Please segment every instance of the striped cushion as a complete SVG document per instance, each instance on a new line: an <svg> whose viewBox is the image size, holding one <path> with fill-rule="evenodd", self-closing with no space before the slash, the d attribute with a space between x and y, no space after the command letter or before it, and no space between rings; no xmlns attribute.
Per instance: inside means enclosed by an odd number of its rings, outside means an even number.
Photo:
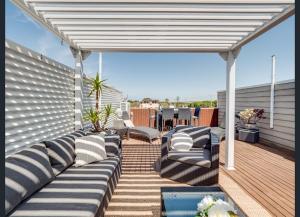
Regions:
<svg viewBox="0 0 300 217"><path fill-rule="evenodd" d="M187 127L189 128L184 128L177 131L178 132L182 132L186 133L192 137L193 141L193 147L196 148L209 148L210 146L210 134L211 128L209 127Z"/></svg>
<svg viewBox="0 0 300 217"><path fill-rule="evenodd" d="M44 144L38 144L26 149L6 158L5 163L5 213L7 214L12 210L22 201L30 196L35 192L48 183L54 179L54 175L50 164L49 159L46 148Z"/></svg>
<svg viewBox="0 0 300 217"><path fill-rule="evenodd" d="M209 150L207 149L198 148L196 149L192 149L191 151L187 152L183 152L173 151L173 150L168 153L168 159L170 159L184 163L210 168L211 166L211 155Z"/></svg>
<svg viewBox="0 0 300 217"><path fill-rule="evenodd" d="M75 154L76 152L75 166L81 166L94 162L103 160L107 158L105 147L105 143L104 136L100 134L96 135L94 135L86 136L78 138L75 139Z"/></svg>
<svg viewBox="0 0 300 217"><path fill-rule="evenodd" d="M192 148L193 144L193 139L188 134L181 132L177 132L172 135L171 142L171 148L172 150L181 151L188 151Z"/></svg>
<svg viewBox="0 0 300 217"><path fill-rule="evenodd" d="M75 139L86 135L84 131L80 130L79 130L72 133L54 140L44 141L45 145L46 145L49 156L50 162L53 169L55 175L57 175L60 173L72 164L73 164L75 157Z"/></svg>

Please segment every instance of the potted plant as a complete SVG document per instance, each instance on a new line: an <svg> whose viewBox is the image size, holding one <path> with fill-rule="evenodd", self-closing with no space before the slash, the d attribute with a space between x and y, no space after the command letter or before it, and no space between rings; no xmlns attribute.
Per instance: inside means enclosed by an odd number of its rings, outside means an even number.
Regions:
<svg viewBox="0 0 300 217"><path fill-rule="evenodd" d="M111 131L109 130L108 130L106 126L110 117L113 115L116 115L116 110L111 106L113 105L109 104L107 105L106 105L100 113L100 120L104 122L101 123L101 130L108 132L110 135Z"/></svg>
<svg viewBox="0 0 300 217"><path fill-rule="evenodd" d="M100 126L100 121L101 117L99 109L99 101L100 95L103 89L104 83L107 80L101 80L99 76L99 74L97 71L96 76L97 77L90 79L86 80L86 83L90 84L92 86L88 96L89 98L94 92L95 94L95 98L96 102L95 105L95 109L91 108L87 111L84 117L84 120L91 121L94 127L94 129L96 132L100 132L102 130Z"/></svg>
<svg viewBox="0 0 300 217"><path fill-rule="evenodd" d="M258 130L257 124L261 119L265 119L264 114L264 109L257 109L249 108L251 109L246 109L239 112L238 117L240 121L239 122L239 126L240 128L249 129L253 129Z"/></svg>
<svg viewBox="0 0 300 217"><path fill-rule="evenodd" d="M249 109L241 110L237 116L239 118L239 122L237 125L238 139L241 141L249 142L250 143L254 143L258 142L259 138L259 129L257 125L257 124L261 119L265 119L266 118L262 115L264 114L264 110L262 109L252 109L254 108Z"/></svg>

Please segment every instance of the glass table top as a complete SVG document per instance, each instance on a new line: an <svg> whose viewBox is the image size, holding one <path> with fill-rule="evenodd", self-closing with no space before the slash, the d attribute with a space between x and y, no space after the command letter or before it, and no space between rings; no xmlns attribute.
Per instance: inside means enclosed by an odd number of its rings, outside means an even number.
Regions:
<svg viewBox="0 0 300 217"><path fill-rule="evenodd" d="M195 187L161 187L161 217L194 217L197 212L197 205L205 196L210 195L217 199L221 199L227 202L234 207L237 212L238 216L242 217L246 216L236 205L232 200L226 193L222 191L220 187L213 187L199 186Z"/></svg>

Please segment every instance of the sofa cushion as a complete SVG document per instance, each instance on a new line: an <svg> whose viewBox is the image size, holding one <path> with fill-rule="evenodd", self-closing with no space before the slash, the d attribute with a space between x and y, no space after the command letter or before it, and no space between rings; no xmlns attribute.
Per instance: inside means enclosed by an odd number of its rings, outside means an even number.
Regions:
<svg viewBox="0 0 300 217"><path fill-rule="evenodd" d="M13 209L22 201L27 198L42 187L54 179L53 171L50 164L49 159L46 148L44 144L38 144L32 146L13 155L6 158L5 163L5 214L9 213Z"/></svg>
<svg viewBox="0 0 300 217"><path fill-rule="evenodd" d="M96 135L94 135L79 137L75 139L75 152L76 156L75 161L75 167L81 166L94 162L103 160L107 158L105 146L105 143L104 136L100 134Z"/></svg>
<svg viewBox="0 0 300 217"><path fill-rule="evenodd" d="M178 132L182 132L186 133L192 137L193 141L193 147L196 148L209 148L210 146L210 134L211 128L209 127L187 127L189 128L184 128L177 131Z"/></svg>
<svg viewBox="0 0 300 217"><path fill-rule="evenodd" d="M120 161L120 159L116 157L117 158L109 158L102 161L97 162L85 165L81 167L78 167L72 166L67 169L55 178L61 180L101 180L108 181L111 175L112 175Z"/></svg>
<svg viewBox="0 0 300 217"><path fill-rule="evenodd" d="M31 216L40 217L60 217L64 216L73 217L93 217L95 216L107 190L107 181L101 180L79 180L75 179L71 180L64 180L56 179L53 181L31 197L31 198L21 204L9 217L33 217Z"/></svg>
<svg viewBox="0 0 300 217"><path fill-rule="evenodd" d="M172 150L168 153L168 159L169 159L193 165L196 165L209 168L211 167L211 155L209 149L199 148L194 149L194 147L191 151L185 152L180 152Z"/></svg>
<svg viewBox="0 0 300 217"><path fill-rule="evenodd" d="M172 135L171 142L170 146L172 150L181 151L188 151L192 148L193 144L193 139L187 134L183 132L177 132Z"/></svg>
<svg viewBox="0 0 300 217"><path fill-rule="evenodd" d="M73 164L75 157L75 138L81 137L86 135L83 130L79 130L72 133L59 138L54 140L45 141L43 142L46 146L48 153L51 165L53 169L55 175L57 175L60 173L72 164Z"/></svg>

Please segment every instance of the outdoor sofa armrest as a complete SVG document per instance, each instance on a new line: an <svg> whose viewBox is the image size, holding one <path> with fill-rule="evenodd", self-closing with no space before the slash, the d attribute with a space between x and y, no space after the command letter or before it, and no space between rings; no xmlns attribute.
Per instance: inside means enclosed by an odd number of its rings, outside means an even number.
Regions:
<svg viewBox="0 0 300 217"><path fill-rule="evenodd" d="M172 136L175 131L174 129L170 131L166 134L161 137L162 144L161 147L161 158L163 158L163 157L168 155L169 150L169 146L170 142Z"/></svg>
<svg viewBox="0 0 300 217"><path fill-rule="evenodd" d="M122 153L122 140L121 140L119 135L107 135L104 137L105 141L105 148L108 156L115 156L120 157Z"/></svg>
<svg viewBox="0 0 300 217"><path fill-rule="evenodd" d="M212 167L219 167L219 155L220 141L218 135L217 135L214 133L210 132L211 140L211 145L210 149L211 153L211 157Z"/></svg>

